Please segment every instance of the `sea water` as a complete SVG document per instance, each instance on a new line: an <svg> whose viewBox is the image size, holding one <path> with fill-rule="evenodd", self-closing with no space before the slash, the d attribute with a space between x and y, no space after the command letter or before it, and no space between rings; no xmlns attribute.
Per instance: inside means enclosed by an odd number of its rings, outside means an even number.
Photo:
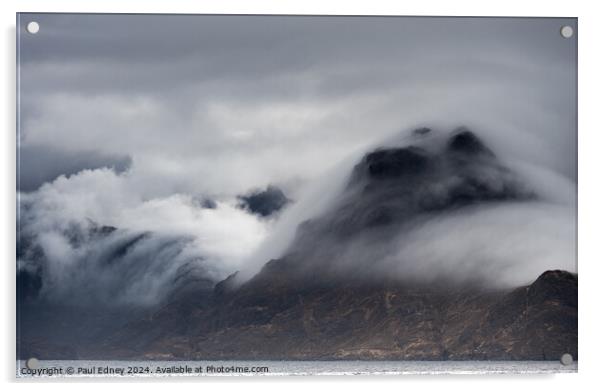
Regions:
<svg viewBox="0 0 602 391"><path fill-rule="evenodd" d="M25 361L17 361L17 377L118 377L213 376L262 376L295 375L353 375L452 374L498 374L502 373L525 374L544 374L577 372L577 361L565 366L558 361L134 361L42 360L28 368Z"/></svg>

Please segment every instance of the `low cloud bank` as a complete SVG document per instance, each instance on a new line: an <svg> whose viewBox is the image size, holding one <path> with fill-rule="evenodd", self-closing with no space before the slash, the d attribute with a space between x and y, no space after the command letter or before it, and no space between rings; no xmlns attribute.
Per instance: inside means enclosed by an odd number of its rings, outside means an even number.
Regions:
<svg viewBox="0 0 602 391"><path fill-rule="evenodd" d="M147 199L130 183L127 173L119 174L109 169L83 170L72 177L61 177L35 192L19 194L18 237L18 270L28 275L28 280L40 280L37 291L27 293L59 304L82 303L152 305L164 299L176 290L192 281L208 288L242 266L241 262L262 240L268 231L268 224L236 207L234 201L217 201L208 208L205 198L182 194L174 194L168 197Z"/></svg>
<svg viewBox="0 0 602 391"><path fill-rule="evenodd" d="M245 208L241 210L237 196L177 193L150 197L129 170L120 174L109 168L85 170L69 177L62 176L33 192L19 194L18 233L18 269L27 291L25 295L59 303L123 305L154 305L183 289L211 290L213 285L238 270L240 283L255 275L268 260L292 256L302 267L347 276L432 283L443 281L478 284L490 287L509 287L527 283L549 268L576 271L575 183L552 169L517 158L492 142L487 132L478 132L480 138L453 139L448 127L441 131L436 130L405 132L353 153L297 193L295 202L269 220Z"/></svg>

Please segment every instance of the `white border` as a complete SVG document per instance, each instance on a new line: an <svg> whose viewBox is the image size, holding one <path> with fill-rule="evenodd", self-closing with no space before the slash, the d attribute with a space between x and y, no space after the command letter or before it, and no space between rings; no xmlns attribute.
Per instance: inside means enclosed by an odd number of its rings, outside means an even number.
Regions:
<svg viewBox="0 0 602 391"><path fill-rule="evenodd" d="M599 301L602 277L598 244L600 236L601 170L600 103L601 41L602 20L595 1L562 1L528 2L524 0L484 1L455 0L449 1L418 0L411 2L394 1L314 0L292 1L264 0L212 1L154 0L115 0L93 1L59 0L50 1L34 0L9 1L3 0L1 6L3 55L2 68L2 117L5 121L2 144L3 148L1 177L2 189L2 227L0 247L4 250L2 279L2 332L3 342L0 369L4 381L15 383L15 328L14 324L15 252L15 12L81 12L178 13L313 14L380 15L495 16L549 16L578 17L579 53L579 312L579 374L555 375L526 375L454 376L444 375L432 377L411 376L302 378L226 378L180 379L177 387L223 387L261 389L268 387L291 390L300 390L317 385L330 386L341 383L342 388L363 389L376 382L379 388L419 387L427 389L448 388L502 390L518 386L564 390L585 387L598 383L596 376L600 371L600 334L602 330ZM47 388L82 387L81 380L74 380L66 384L50 381L40 384L28 382L19 386L35 386ZM145 380L143 387L164 388L166 379ZM107 386L97 381L84 387L102 388ZM110 378L111 388L121 381Z"/></svg>

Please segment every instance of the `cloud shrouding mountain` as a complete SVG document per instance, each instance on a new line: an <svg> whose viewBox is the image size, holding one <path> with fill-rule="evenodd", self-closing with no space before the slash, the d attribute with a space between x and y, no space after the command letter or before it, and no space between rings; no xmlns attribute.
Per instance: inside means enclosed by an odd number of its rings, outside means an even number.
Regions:
<svg viewBox="0 0 602 391"><path fill-rule="evenodd" d="M336 200L353 165L375 146L396 143L399 131L421 125L447 129L463 124L478 130L489 146L537 192L556 205L525 211L482 211L460 222L444 219L415 231L415 246L400 246L399 252L418 257L429 255L436 268L445 254L459 261L469 249L455 246L455 235L475 227L474 235L507 236L507 246L496 250L496 258L512 247L525 257L550 244L545 238L565 239L572 234L576 169L575 41L560 38L558 27L576 22L569 19L388 18L163 16L23 14L22 25L34 17L42 26L40 34L20 37L20 147L37 153L21 155L21 167L45 165L52 171L38 191L20 194L20 224L23 237L34 238L46 255L47 293L70 298L69 284L94 297L119 292L126 302L157 301L160 290L190 265L214 282L241 268L255 270L272 257L280 256L292 239L298 224L327 210ZM277 221L260 219L236 207L236 196L273 184L283 189L286 196L294 200ZM112 247L119 247L147 232L122 255L124 270L104 263ZM531 247L514 247L516 229L521 227L535 234ZM39 183L38 172L21 169L21 183ZM118 228L99 239L88 235L103 225ZM133 273L139 262L149 262L149 276ZM216 208L202 207L205 199L216 200ZM501 215L500 232L491 226ZM426 247L421 240L439 238ZM559 254L571 253L570 243ZM124 280L107 281L112 274ZM24 256L20 267L30 267Z"/></svg>
<svg viewBox="0 0 602 391"><path fill-rule="evenodd" d="M576 271L576 195L571 181L543 167L534 167L515 159L508 161L504 155L492 151L469 131L451 132L420 128L368 150L354 159L352 164L328 174L310 193L283 215L273 228L275 234L267 239L248 260L241 276L243 281L258 271L268 259L283 257L303 274L331 274L336 277L389 279L416 282L469 283L493 288L507 288L529 283L544 270L557 269Z"/></svg>
<svg viewBox="0 0 602 391"><path fill-rule="evenodd" d="M234 202L217 202L213 208L207 208L203 199L177 193L164 198L146 199L134 190L127 173L117 174L109 168L83 171L68 178L62 177L32 193L20 194L18 268L41 278L40 297L56 302L70 303L135 304L157 304L185 282L177 279L199 279L210 287L242 266L241 262L266 235L268 224L236 207Z"/></svg>

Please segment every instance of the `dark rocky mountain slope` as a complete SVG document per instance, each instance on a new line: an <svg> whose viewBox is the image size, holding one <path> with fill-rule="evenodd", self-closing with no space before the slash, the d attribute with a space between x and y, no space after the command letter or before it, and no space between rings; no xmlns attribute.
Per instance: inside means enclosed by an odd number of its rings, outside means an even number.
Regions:
<svg viewBox="0 0 602 391"><path fill-rule="evenodd" d="M484 291L467 288L443 289L421 286L403 286L393 283L373 285L345 282L293 280L286 272L286 262L281 260L269 263L258 276L238 289L228 290L227 281L218 286L212 303L176 302L166 306L152 315L131 324L107 340L104 346L82 353L86 356L156 359L384 359L431 360L556 360L565 352L577 357L577 276L561 271L547 271L530 285L507 291Z"/></svg>
<svg viewBox="0 0 602 391"><path fill-rule="evenodd" d="M156 308L133 314L92 341L57 349L28 343L21 348L23 358L33 355L41 358L132 359L393 359L416 360L556 360L565 352L577 357L577 275L561 270L545 271L530 285L506 289L488 287L468 278L460 282L437 278L427 282L389 275L379 266L378 259L392 240L431 218L489 204L508 202L530 202L538 198L476 135L466 129L459 129L450 137L437 143L422 143L422 139L429 136L430 130L424 128L414 131L415 141L409 146L381 149L367 153L354 168L343 193L329 211L300 225L294 240L281 258L269 261L251 280L243 281L235 274L209 288L207 284L191 285ZM372 254L354 254L362 263L350 262L350 246L369 242Z"/></svg>
<svg viewBox="0 0 602 391"><path fill-rule="evenodd" d="M238 196L239 204L240 207L247 210L251 213L264 217L268 217L278 213L280 211L288 204L291 202L279 188L270 184L265 190L253 190L247 194Z"/></svg>

